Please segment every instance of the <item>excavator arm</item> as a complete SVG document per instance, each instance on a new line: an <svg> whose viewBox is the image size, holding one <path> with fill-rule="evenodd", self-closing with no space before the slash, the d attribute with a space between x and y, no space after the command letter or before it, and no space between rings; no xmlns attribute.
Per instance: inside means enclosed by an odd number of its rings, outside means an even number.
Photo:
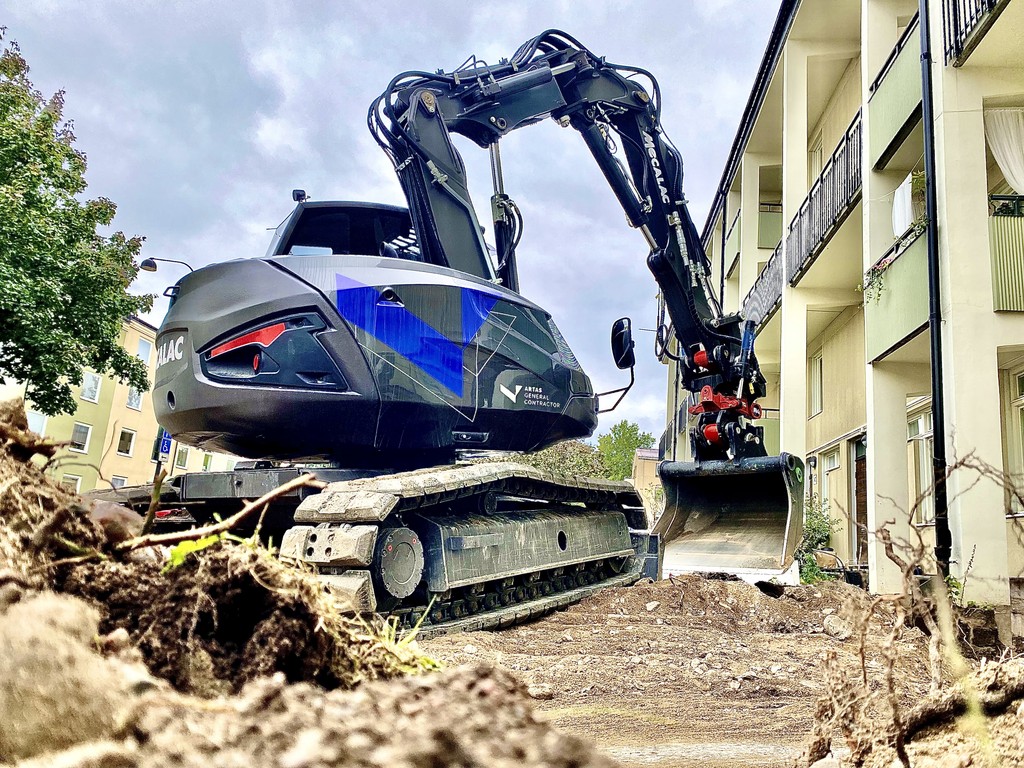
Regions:
<svg viewBox="0 0 1024 768"><path fill-rule="evenodd" d="M660 468L668 506L658 525L667 539L701 540L695 568L710 560L712 567L786 565L792 557L802 517L802 463L794 456L767 457L757 400L765 395L765 382L754 353L755 324L736 314L724 315L710 284L710 264L688 210L683 190L683 162L660 124L661 98L657 80L644 69L607 63L564 32L550 30L524 43L511 58L491 66L472 58L454 72L407 72L395 77L369 110L368 124L377 141L393 161L408 202L424 260L518 289L516 250L523 227L518 209L503 188L499 142L509 132L549 118L580 134L632 226L641 232L649 248L647 264L659 287L670 325L663 317L658 328L659 353L676 359L684 386L692 393L690 440L693 462L664 462ZM493 262L469 193L466 167L451 138L454 132L490 152L493 186L491 212L497 253ZM767 519L773 532L762 535ZM720 531L736 529L720 541Z"/></svg>

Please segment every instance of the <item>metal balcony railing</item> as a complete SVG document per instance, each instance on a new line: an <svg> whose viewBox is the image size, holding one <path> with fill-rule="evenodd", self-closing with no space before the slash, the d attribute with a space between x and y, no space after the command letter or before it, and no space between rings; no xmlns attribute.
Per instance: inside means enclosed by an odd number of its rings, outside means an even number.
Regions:
<svg viewBox="0 0 1024 768"><path fill-rule="evenodd" d="M896 45L890 53L875 79L869 87L869 91L872 95L877 90L886 76L892 68L900 54L906 46L913 38L914 35L919 35L919 19L916 13L898 40Z"/></svg>
<svg viewBox="0 0 1024 768"><path fill-rule="evenodd" d="M658 452L659 460L665 460L668 455L668 450L670 446L675 426L675 422L670 422L660 437L658 447Z"/></svg>
<svg viewBox="0 0 1024 768"><path fill-rule="evenodd" d="M990 216L1005 216L1024 217L1024 196L1020 195L989 195L989 212Z"/></svg>
<svg viewBox="0 0 1024 768"><path fill-rule="evenodd" d="M789 227L785 246L786 278L793 286L842 222L860 196L862 185L862 114L860 110L816 180Z"/></svg>
<svg viewBox="0 0 1024 768"><path fill-rule="evenodd" d="M783 268L782 245L780 241L743 302L742 309L742 314L744 318L760 324L771 314L781 301L783 282Z"/></svg>
<svg viewBox="0 0 1024 768"><path fill-rule="evenodd" d="M980 39L983 21L986 25L994 19L989 16L1004 0L943 0L943 15L945 62L957 66L963 62Z"/></svg>

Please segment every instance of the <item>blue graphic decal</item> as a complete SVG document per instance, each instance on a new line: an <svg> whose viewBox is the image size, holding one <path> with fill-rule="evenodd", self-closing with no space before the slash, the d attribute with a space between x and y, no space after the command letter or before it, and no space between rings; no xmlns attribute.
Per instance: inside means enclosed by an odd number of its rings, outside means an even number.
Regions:
<svg viewBox="0 0 1024 768"><path fill-rule="evenodd" d="M336 278L336 304L339 312L344 319L363 330L410 361L443 386L461 398L464 392L463 355L465 349L483 325L497 300L496 296L484 292L461 288L462 338L457 342L451 340L400 304L379 301L380 291L337 273Z"/></svg>

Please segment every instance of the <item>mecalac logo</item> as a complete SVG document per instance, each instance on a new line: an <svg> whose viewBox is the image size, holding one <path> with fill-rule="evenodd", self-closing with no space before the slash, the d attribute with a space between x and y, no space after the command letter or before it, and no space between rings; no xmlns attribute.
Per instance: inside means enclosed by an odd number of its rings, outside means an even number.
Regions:
<svg viewBox="0 0 1024 768"><path fill-rule="evenodd" d="M651 134L645 131L643 135L644 146L652 166L662 202L666 205L670 205L670 199L665 182L664 173L659 160L654 138Z"/></svg>
<svg viewBox="0 0 1024 768"><path fill-rule="evenodd" d="M512 402L517 404L517 399L520 393L523 389L523 385L516 385L513 391L511 390L501 383L498 389Z"/></svg>
<svg viewBox="0 0 1024 768"><path fill-rule="evenodd" d="M184 354L184 336L178 336L178 337L166 339L161 345L158 351L157 369L166 363L181 360Z"/></svg>

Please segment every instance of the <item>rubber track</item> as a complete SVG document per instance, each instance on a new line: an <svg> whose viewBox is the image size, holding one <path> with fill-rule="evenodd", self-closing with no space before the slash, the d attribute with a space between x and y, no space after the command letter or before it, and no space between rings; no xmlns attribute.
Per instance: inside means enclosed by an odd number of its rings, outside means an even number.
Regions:
<svg viewBox="0 0 1024 768"><path fill-rule="evenodd" d="M306 498L297 509L294 519L296 523L315 524L326 522L380 522L392 514L452 503L464 499L489 493L565 503L581 503L602 508L614 507L625 513L630 528L643 529L647 527L642 501L633 487L626 483L592 478L579 478L542 472L531 466L509 462L490 463L412 471L379 477L332 483L320 493Z"/></svg>
<svg viewBox="0 0 1024 768"><path fill-rule="evenodd" d="M505 628L537 618L556 610L576 603L590 595L607 588L631 585L640 579L640 566L638 560L631 570L596 583L474 615L435 624L422 624L415 634L418 639L427 639L450 633L475 631Z"/></svg>

